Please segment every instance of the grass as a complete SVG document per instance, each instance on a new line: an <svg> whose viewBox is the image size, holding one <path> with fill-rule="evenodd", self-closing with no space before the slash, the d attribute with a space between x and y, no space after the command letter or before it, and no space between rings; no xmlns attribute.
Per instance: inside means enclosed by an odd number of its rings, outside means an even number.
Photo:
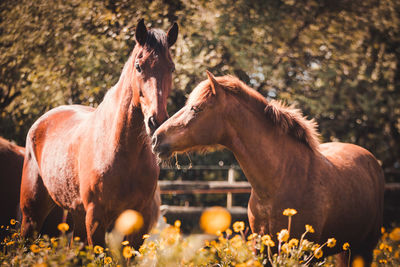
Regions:
<svg viewBox="0 0 400 267"><path fill-rule="evenodd" d="M164 224L159 228L154 229L151 234L143 236L145 242L138 251L134 250L127 241L123 241L123 233L116 228L106 236L107 244L105 248L98 246L85 246L78 237L72 240L67 233L69 227L64 223L59 225L60 235L56 237L43 236L33 240L28 240L20 237L19 222L11 220L9 226L1 226L0 231L7 236L1 242L0 262L1 266L115 266L250 266L263 266L268 262L273 266L334 266L334 261L332 257L324 258L322 247L334 247L338 245L333 237L329 239L323 244L316 244L306 239L313 235L313 228L309 225L305 226L305 231L300 240L290 238L290 227L292 218L297 212L289 208L283 212L288 218L288 228L280 231L275 237L267 235L262 236L255 234L246 235L247 230L243 222L234 222L232 228L217 230L213 224L214 234L194 234L186 236L182 235L180 229L180 221L176 221L173 225ZM389 231L382 230L382 237L374 253L374 266L400 266L400 228L395 228ZM123 225L133 224L126 229L134 231L140 219L135 221L130 217ZM363 266L362 258L354 261L353 266ZM351 251L351 246L346 244L340 249ZM206 227L203 222L203 228L206 232L210 232Z"/></svg>

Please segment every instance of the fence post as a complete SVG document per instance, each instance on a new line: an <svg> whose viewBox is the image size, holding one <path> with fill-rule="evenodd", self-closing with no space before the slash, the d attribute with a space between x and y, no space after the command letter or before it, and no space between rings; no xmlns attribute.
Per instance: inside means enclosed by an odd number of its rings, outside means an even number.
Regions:
<svg viewBox="0 0 400 267"><path fill-rule="evenodd" d="M228 171L228 183L233 184L235 177L234 179L235 172L234 168L230 167ZM227 194L227 207L228 209L232 208L232 194L233 193L229 192Z"/></svg>

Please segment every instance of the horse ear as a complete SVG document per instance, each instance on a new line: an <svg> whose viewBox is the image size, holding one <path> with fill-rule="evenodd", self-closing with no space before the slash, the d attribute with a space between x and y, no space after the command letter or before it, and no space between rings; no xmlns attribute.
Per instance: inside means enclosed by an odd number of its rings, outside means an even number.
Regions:
<svg viewBox="0 0 400 267"><path fill-rule="evenodd" d="M178 29L179 31L178 25L175 21L174 23L169 30L168 29L167 36L168 46L170 47L176 42L178 34Z"/></svg>
<svg viewBox="0 0 400 267"><path fill-rule="evenodd" d="M218 85L218 83L215 78L213 74L207 70L206 69L206 73L210 82L212 91L213 94L216 95L216 88Z"/></svg>
<svg viewBox="0 0 400 267"><path fill-rule="evenodd" d="M147 36L147 29L144 23L144 18L140 19L136 28L135 35L136 41L142 46L144 46L146 42Z"/></svg>

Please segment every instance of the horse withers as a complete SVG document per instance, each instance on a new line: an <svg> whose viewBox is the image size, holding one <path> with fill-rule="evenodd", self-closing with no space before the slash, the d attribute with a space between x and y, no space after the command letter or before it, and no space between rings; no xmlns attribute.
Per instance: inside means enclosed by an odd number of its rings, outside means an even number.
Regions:
<svg viewBox="0 0 400 267"><path fill-rule="evenodd" d="M311 236L315 242L323 243L332 236L337 239L338 245L334 248L327 248L326 255L339 253L343 244L349 241L352 251L352 256L361 255L367 264L372 261L372 252L379 239L383 212L384 179L382 169L373 155L365 149L355 145L337 142L320 144L315 122L305 119L299 110L285 106L275 101L268 102L263 96L233 76L215 77L207 71L208 80L202 82L191 93L185 106L159 127L153 137L153 149L162 158L167 158L176 152L182 152L190 150L203 150L215 146L224 146L233 152L252 187L252 191L248 205L248 215L251 229L254 233L275 235L278 231L287 227L287 219L281 212L287 208L294 208L299 212L293 219L291 236L299 238L307 223L315 228L315 233ZM338 258L343 266L347 266L347 258L341 254Z"/></svg>
<svg viewBox="0 0 400 267"><path fill-rule="evenodd" d="M144 219L144 227L138 232L127 238L137 247L142 241L142 235L154 225L159 215L160 198L157 186L159 169L156 158L152 152L149 135L167 118L166 101L172 86L172 74L174 66L169 49L176 41L179 28L175 22L167 33L157 29L147 29L142 19L136 27L136 44L122 71L119 81L106 94L103 100L96 109L79 105L62 106L51 110L39 118L30 129L27 136L25 158L21 185L22 235L29 236L40 227L53 206L57 205L69 211L73 219L73 234L91 244L104 244L105 232L110 229L121 212L127 209L134 209L141 213Z"/></svg>

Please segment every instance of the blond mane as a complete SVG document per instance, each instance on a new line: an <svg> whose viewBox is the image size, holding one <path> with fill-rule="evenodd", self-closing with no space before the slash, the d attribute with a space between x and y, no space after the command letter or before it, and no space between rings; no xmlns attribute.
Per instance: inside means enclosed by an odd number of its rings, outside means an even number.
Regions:
<svg viewBox="0 0 400 267"><path fill-rule="evenodd" d="M308 146L313 151L318 151L320 135L317 130L317 124L314 119L310 120L303 116L302 111L291 106L287 106L278 101L273 100L269 102L259 93L255 90L251 88L234 76L227 75L220 77L216 77L216 80L221 87L225 90L241 97L246 100L253 101L253 104L258 105L263 109L267 119L270 121L284 133L289 135ZM209 81L205 80L198 85L189 97L188 102L191 103L201 103L212 95L211 87Z"/></svg>

